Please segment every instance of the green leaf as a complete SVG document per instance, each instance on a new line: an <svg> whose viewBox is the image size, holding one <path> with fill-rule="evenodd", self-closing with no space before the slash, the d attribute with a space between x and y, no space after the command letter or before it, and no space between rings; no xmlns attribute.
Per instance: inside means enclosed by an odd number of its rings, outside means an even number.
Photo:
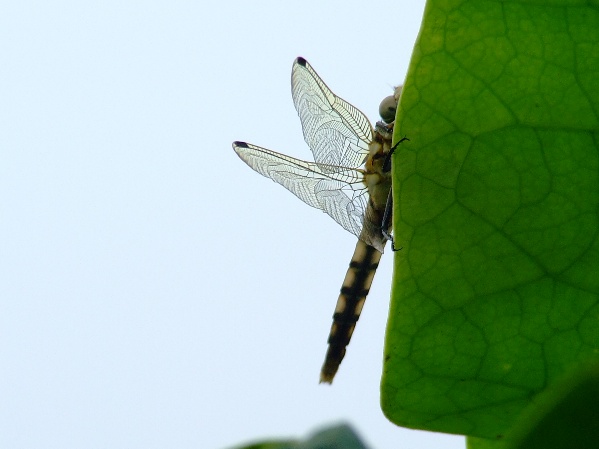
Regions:
<svg viewBox="0 0 599 449"><path fill-rule="evenodd" d="M473 437L469 437L466 439L467 445L467 449L505 449L507 445L506 441L500 440L495 440L485 439Z"/></svg>
<svg viewBox="0 0 599 449"><path fill-rule="evenodd" d="M339 448L350 449L366 449L366 447L361 441L353 429L349 425L341 424L319 430L304 441L291 441L291 440L263 442L237 448L238 449L335 449Z"/></svg>
<svg viewBox="0 0 599 449"><path fill-rule="evenodd" d="M538 449L588 448L596 447L599 440L599 375L599 363L594 366L586 366L574 372L556 385L537 397L536 401L524 412L523 417L506 439L507 441L488 440L472 437L468 438L468 449Z"/></svg>
<svg viewBox="0 0 599 449"><path fill-rule="evenodd" d="M599 365L592 368L582 370L569 377L533 406L529 413L530 419L524 419L515 431L514 442L509 449L527 449L542 448L546 449L571 448L587 448L596 447L599 441Z"/></svg>
<svg viewBox="0 0 599 449"><path fill-rule="evenodd" d="M394 227L397 245L404 248L395 254L395 267L385 352L381 402L385 415L399 426L470 435L492 440L499 439L520 419L525 407L572 369L599 356L599 150L599 10L580 1L524 2L433 0L428 3L399 106L395 140L404 135L411 140L400 145L394 155Z"/></svg>

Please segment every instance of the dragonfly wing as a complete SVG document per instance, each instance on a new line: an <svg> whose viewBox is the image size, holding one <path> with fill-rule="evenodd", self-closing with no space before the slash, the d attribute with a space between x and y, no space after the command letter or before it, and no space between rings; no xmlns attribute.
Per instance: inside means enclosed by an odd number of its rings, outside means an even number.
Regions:
<svg viewBox="0 0 599 449"><path fill-rule="evenodd" d="M318 164L304 161L257 146L243 142L234 142L233 147L235 151L242 160L253 169L263 175L282 185L307 204L323 211L330 216L346 230L359 237L362 230L364 214L368 204L368 193L362 181L363 177L362 173L355 169L343 167L335 167L324 164Z"/></svg>
<svg viewBox="0 0 599 449"><path fill-rule="evenodd" d="M368 152L368 146L373 138L373 130L368 118L359 110L333 93L304 58L298 57L294 63L292 71L292 97L301 122L305 141L313 152L314 160L319 164L335 166L358 167L362 165Z"/></svg>

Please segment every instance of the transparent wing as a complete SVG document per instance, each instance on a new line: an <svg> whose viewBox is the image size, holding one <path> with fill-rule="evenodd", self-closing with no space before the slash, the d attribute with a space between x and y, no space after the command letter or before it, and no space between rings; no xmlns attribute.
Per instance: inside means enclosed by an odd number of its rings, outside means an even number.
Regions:
<svg viewBox="0 0 599 449"><path fill-rule="evenodd" d="M361 171L351 168L312 163L293 158L264 148L243 142L233 142L233 148L240 158L253 169L264 176L282 185L307 204L325 212L330 216L346 230L359 237L362 230L364 214L368 204L368 193L363 183L363 175Z"/></svg>
<svg viewBox="0 0 599 449"><path fill-rule="evenodd" d="M358 167L362 165L368 152L368 144L372 141L373 135L372 127L367 117L359 110L344 100L335 95L326 85L305 59L299 57L295 60L292 70L292 97L301 122L305 141L313 152L315 162L326 172L330 166Z"/></svg>

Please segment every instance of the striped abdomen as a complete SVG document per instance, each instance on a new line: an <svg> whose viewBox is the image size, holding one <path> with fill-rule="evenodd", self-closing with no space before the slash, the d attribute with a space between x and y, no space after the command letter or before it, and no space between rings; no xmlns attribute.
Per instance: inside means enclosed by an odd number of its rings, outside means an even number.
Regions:
<svg viewBox="0 0 599 449"><path fill-rule="evenodd" d="M344 356L351 337L369 291L382 254L381 252L359 239L357 244L348 269L338 299L333 317L333 322L328 340L328 348L324 364L321 371L320 382L331 383Z"/></svg>

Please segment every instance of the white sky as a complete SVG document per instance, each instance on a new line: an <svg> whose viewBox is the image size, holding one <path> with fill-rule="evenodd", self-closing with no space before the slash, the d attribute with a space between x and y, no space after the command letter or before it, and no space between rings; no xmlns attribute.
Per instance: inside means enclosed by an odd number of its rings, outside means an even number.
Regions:
<svg viewBox="0 0 599 449"><path fill-rule="evenodd" d="M393 255L386 253L347 355L332 387L317 384L334 306L356 239L325 215L306 206L281 187L251 171L231 150L232 140L244 140L302 158L310 158L290 95L290 71L295 56L304 55L334 91L376 120L379 102L403 81L424 8L423 2L304 1L300 2L102 1L18 1L0 6L0 292L0 448L225 448L265 437L303 437L323 425L347 420L373 449L464 447L463 438L401 429L388 422L380 412L378 392Z"/></svg>

